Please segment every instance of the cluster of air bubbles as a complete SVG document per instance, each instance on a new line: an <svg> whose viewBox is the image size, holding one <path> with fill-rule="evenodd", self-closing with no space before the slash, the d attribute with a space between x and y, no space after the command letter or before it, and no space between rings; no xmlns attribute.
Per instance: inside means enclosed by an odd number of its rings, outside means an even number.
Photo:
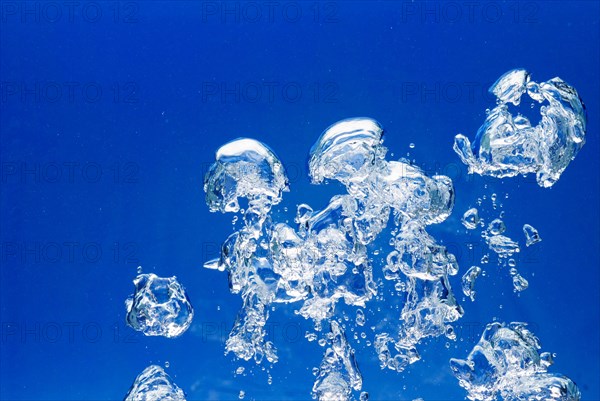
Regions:
<svg viewBox="0 0 600 401"><path fill-rule="evenodd" d="M529 73L522 69L514 69L501 76L491 87L489 91L497 97L497 106L488 113L485 121L478 131L475 139L472 144L466 136L458 134L455 138L454 149L461 159L469 167L469 172L501 178L519 175L536 174L538 184L543 187L551 187L559 178L568 165L576 156L585 143L586 125L586 113L585 108L575 89L558 77L541 83L533 82ZM509 112L509 104L519 106L523 94L527 94L530 99L543 105L540 110L542 120L535 126L522 114L514 115Z"/></svg>
<svg viewBox="0 0 600 401"><path fill-rule="evenodd" d="M369 254L368 247L392 220L390 245L393 249L383 260L382 272L385 279L394 282L395 295L400 295L404 301L395 329L374 333L374 347L382 368L400 371L421 358L416 346L426 337L446 336L450 341L457 338L451 324L462 316L464 310L457 304L448 278L459 273L456 259L426 231L428 225L442 223L450 214L454 204L454 190L449 177L435 175L430 177L406 160L389 161L385 158L387 150L382 144L383 130L375 120L361 118L341 121L326 129L310 151L309 172L314 184L335 180L344 185L348 193L334 196L325 208L318 210L307 204L298 205L293 227L272 219L271 208L282 200L282 193L289 188L283 165L270 149L257 141L246 139L230 142L217 151L216 160L205 178L206 201L212 211L240 213L242 224L223 244L220 258L206 262L205 267L228 272L230 291L242 296L243 306L226 343L226 350L245 360L278 362L275 344L268 340L265 326L273 303L300 303L296 313L314 322L316 332L306 332L305 339L326 348L313 390L313 396L319 400L348 399L353 391L361 391L362 379L341 322L349 322L349 315L335 320L336 304L340 301L357 308L351 337L358 343L366 338L366 333L354 330L366 324L365 305L373 297L383 301L382 282L373 281L373 255L379 255L379 249ZM529 284L517 271L512 256L521 250L518 243L505 235L506 228L502 216L485 223L477 208L471 208L462 216L462 224L469 230L482 229L481 234L491 251L509 266L515 290L522 292ZM483 272L479 266L473 266L462 276L462 291L470 300L475 300L475 281ZM540 240L536 230L527 224L524 228L528 246ZM494 210L502 206L496 193L489 197ZM325 337L317 336L324 326L331 328ZM247 209L239 209L239 199L248 201ZM485 265L490 259L486 253L480 262Z"/></svg>
<svg viewBox="0 0 600 401"><path fill-rule="evenodd" d="M174 338L180 336L190 327L194 313L192 306L184 288L175 277L162 278L152 273L143 274L142 266L138 266L136 270L138 275L134 280L135 292L125 301L126 313L126 322L133 329L141 332L146 336L161 336L169 338ZM125 401L185 401L185 393L172 380L162 367L157 365L151 365L138 375L125 397ZM165 360L164 367L169 368L171 363Z"/></svg>
<svg viewBox="0 0 600 401"><path fill-rule="evenodd" d="M514 290L518 293L528 288L529 284L527 280L517 270L517 262L515 258L516 254L520 253L522 249L518 241L514 240L506 235L507 228L503 219L505 212L500 210L499 216L488 222L481 216L481 210L488 206L482 201L488 199L487 195L482 195L476 202L479 208L471 208L464 212L461 221L463 226L468 230L475 230L480 228L481 237L485 242L489 250L498 257L498 262L500 266L509 266ZM475 269L473 267L463 275L462 281L464 294L474 301L474 292L472 289L475 280L481 272L480 268ZM541 241L541 238L537 230L529 224L524 224L523 229L525 237L525 245L528 247ZM497 210L497 201L499 197L496 193L492 193L489 199L492 203L493 210ZM479 264L483 265L490 263L489 253L483 253ZM508 198L508 194L504 194L504 198ZM473 250L472 244L469 244L471 250ZM502 208L502 203L498 207Z"/></svg>
<svg viewBox="0 0 600 401"><path fill-rule="evenodd" d="M580 401L580 392L576 385L567 377L558 374L548 373L548 367L554 362L551 353L539 353L540 346L539 341L532 332L527 329L525 323L515 323L505 324L496 322L487 325L478 343L465 360L451 359L450 363L454 376L458 379L459 383L468 393L467 398L474 401L488 401L500 398L508 401L531 400Z"/></svg>
<svg viewBox="0 0 600 401"><path fill-rule="evenodd" d="M386 367L399 371L420 358L415 346L425 337L446 335L448 324L457 320L463 313L452 292L448 277L458 273L457 260L425 230L428 225L441 223L450 215L454 202L454 191L451 179L442 175L427 176L422 170L405 160L389 161L385 158L387 150L382 144L383 130L376 121L364 117L340 121L325 130L310 151L309 166L310 177L315 184L336 180L344 185L347 192L333 197L323 209L317 210L307 204L298 204L294 227L273 220L271 210L288 188L283 165L272 151L259 142L247 139L230 142L217 151L216 160L203 181L210 211L239 212L243 224L223 243L220 258L205 262L205 267L227 272L231 291L242 296L243 306L226 343L226 350L245 360L277 362L278 358L274 344L268 340L265 328L271 304L298 303L297 314L314 322L316 332L330 326L330 335L317 341L322 347L334 339L332 348L327 348L312 395L327 400L336 394L344 399L353 390L360 391L360 374L353 364L353 353L347 344L344 330L334 320L336 305L339 301L361 308L378 294L378 285L373 279L373 255L379 255L379 251L369 253L368 248L392 220L394 228L390 242L394 250L384 259L383 274L407 298L395 332L388 335L396 354L389 357L398 363L386 363ZM357 328L366 324L364 309L357 309L354 321ZM366 333L356 331L354 335L356 341L366 340ZM311 342L317 340L317 333L308 333L304 336ZM248 201L248 209L240 210L239 199ZM340 351L335 344L343 344L347 351Z"/></svg>
<svg viewBox="0 0 600 401"><path fill-rule="evenodd" d="M220 147L203 183L210 212L236 213L232 220L234 232L224 241L219 258L205 262L204 267L227 272L231 292L240 295L243 304L224 348L243 360L278 362L277 351L264 328L275 303L297 304L296 314L314 322L314 332L306 332L305 338L325 349L320 366L314 369L313 399L349 401L354 391L362 391L362 378L346 330L357 343L372 344L382 369L401 371L421 358L416 347L427 337L445 336L449 340L457 340L452 324L463 315L448 280L460 270L456 258L426 230L431 225L445 222L454 207L454 190L451 178L441 175L428 176L407 159L387 160L381 125L368 117L338 121L323 132L309 152L309 173L314 185L337 180L347 192L332 197L322 210L306 204L298 204L294 224L274 221L272 210L289 188L284 166L272 150L256 140L241 138ZM464 135L456 135L454 149L472 173L503 178L534 173L540 186L552 187L585 143L586 120L585 109L575 89L557 77L538 85L524 69L506 72L490 89L499 101L479 130L473 145ZM539 342L522 324L491 323L466 360L451 359L451 368L471 400L491 400L499 396L506 400L579 400L579 390L568 378L546 372L553 359L550 353L538 354ZM178 337L190 327L194 312L184 289L175 277L165 278L143 273L140 265L133 295L126 300L127 324L147 336ZM522 250L517 242L505 235L504 212L489 222L483 219L478 208L472 207L463 214L461 224L468 230L480 229L487 246L510 270L515 291L526 290L529 282L518 273L514 256ZM185 395L160 366L150 365L136 379L126 397L126 401L166 400L185 401ZM384 279L393 283L391 294L403 300L398 321L383 320L390 328L371 327L374 343L367 339L365 309L370 299L384 300ZM518 106L524 93L541 105L541 122L535 126L522 114L515 116L508 111L509 103ZM462 275L462 293L474 302L476 278L486 273L478 266L472 266ZM371 246L391 222L389 244L393 249L386 255L379 256L383 249ZM523 227L527 247L542 241L538 231L527 223ZM336 319L336 306L340 302L357 308L354 316L346 314ZM374 255L381 260L382 279L373 280ZM494 211L503 206L495 192L490 197ZM368 401L369 394L360 392L359 401ZM489 253L481 257L481 265L489 263ZM245 375L242 365L235 370L235 375ZM240 389L238 399L244 399L247 393ZM481 209L485 195L475 203Z"/></svg>

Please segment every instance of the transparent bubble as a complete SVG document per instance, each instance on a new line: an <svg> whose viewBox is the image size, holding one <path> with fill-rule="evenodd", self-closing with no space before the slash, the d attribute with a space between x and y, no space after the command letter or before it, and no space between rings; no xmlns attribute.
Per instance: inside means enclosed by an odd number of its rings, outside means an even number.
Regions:
<svg viewBox="0 0 600 401"><path fill-rule="evenodd" d="M273 205L281 201L282 192L288 189L288 181L283 165L272 151L265 145L253 139L240 138L230 142L221 147L216 154L216 160L210 168L204 179L204 189L206 193L206 202L211 211L232 212L239 211L238 198L247 198L252 209L263 213Z"/></svg>
<svg viewBox="0 0 600 401"><path fill-rule="evenodd" d="M158 400L181 401L185 401L185 394L172 380L170 376L159 365L151 365L144 370L135 380L125 397L125 401L139 401Z"/></svg>
<svg viewBox="0 0 600 401"><path fill-rule="evenodd" d="M584 145L587 120L584 106L575 89L559 78L554 78L541 84L531 81L529 73L522 69L515 69L504 74L489 90L496 95L498 104L494 109L486 113L486 120L478 131L476 139L473 145L467 137L460 134L455 137L454 150L469 168L469 172L501 178L534 173L540 187L551 187L560 177L562 173ZM511 115L508 103L518 106L524 93L537 102L548 102L540 109L541 121L535 127L523 114Z"/></svg>
<svg viewBox="0 0 600 401"><path fill-rule="evenodd" d="M563 375L547 373L547 367L551 365L552 359L549 353L537 354L540 347L539 341L531 331L522 323L513 323L507 324L495 322L487 325L478 343L464 360L451 358L450 364L453 373L460 385L468 391L467 398L473 400L490 400L500 398L508 400L580 400L580 393L577 387L571 380Z"/></svg>
<svg viewBox="0 0 600 401"><path fill-rule="evenodd" d="M194 312L184 288L178 282L176 277L162 278L152 274L141 274L134 280L135 290L134 294L126 300L127 320L128 325L147 336L162 336L170 338L176 337L184 333L189 327L192 321Z"/></svg>
<svg viewBox="0 0 600 401"><path fill-rule="evenodd" d="M523 229L526 239L526 246L528 247L532 245L542 241L542 240L537 230L532 226L528 224L524 224Z"/></svg>

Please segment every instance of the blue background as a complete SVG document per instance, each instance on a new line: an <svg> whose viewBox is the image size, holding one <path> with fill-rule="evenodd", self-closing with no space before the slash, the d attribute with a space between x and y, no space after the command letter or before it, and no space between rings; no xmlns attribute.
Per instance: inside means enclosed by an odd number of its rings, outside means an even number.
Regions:
<svg viewBox="0 0 600 401"><path fill-rule="evenodd" d="M449 371L448 358L466 356L486 324L493 320L529 322L545 350L558 354L551 371L565 374L579 384L585 400L600 400L599 195L599 3L595 1L475 2L281 2L269 9L268 3L156 1L82 3L71 11L63 2L2 2L0 33L1 118L0 122L1 190L1 313L0 398L8 400L121 400L136 376L149 364L170 362L169 372L191 400L230 400L244 389L247 399L309 400L313 379L312 368L320 364L323 348L302 338L311 325L293 313L297 306L279 306L271 316L271 337L279 349L280 362L270 369L273 384L267 385L267 371L223 355L224 342L242 301L229 292L225 273L201 268L232 230L231 216L208 213L201 182L218 146L241 135L267 143L287 166L292 186L274 216L292 221L296 205L305 202L321 209L340 186L311 186L307 177L307 152L325 127L342 118L365 115L376 119L386 128L385 143L395 158L407 155L429 172L451 175L457 191L454 215L430 231L458 255L461 272L450 280L466 314L455 326L459 338L447 347L445 339L428 340L419 347L424 358L401 373L380 370L374 349L352 340L364 379L364 388L374 400L459 400L466 395ZM501 74L515 67L527 68L538 82L559 76L576 88L586 104L589 117L587 143L552 189L539 188L532 177L500 180L468 176L452 149L454 135L461 132L472 138L494 101L485 91ZM163 276L176 275L187 289L196 313L192 328L178 339L146 338L124 325L124 299L132 292L137 266ZM504 210L508 235L524 244L522 225L527 222L538 229L544 241L518 254L518 267L531 288L516 296L506 267L498 267L494 256L477 282L477 302L462 299L460 277L484 252L477 233L466 233L459 221L464 211L485 195L481 214L489 220ZM386 295L385 301L371 301L364 330L373 341L371 328L386 318L397 319L399 300ZM493 211L488 197L495 192L503 208ZM238 366L246 366L246 374L236 378L233 373ZM354 318L354 309L339 307L338 312ZM386 250L387 235L375 245Z"/></svg>

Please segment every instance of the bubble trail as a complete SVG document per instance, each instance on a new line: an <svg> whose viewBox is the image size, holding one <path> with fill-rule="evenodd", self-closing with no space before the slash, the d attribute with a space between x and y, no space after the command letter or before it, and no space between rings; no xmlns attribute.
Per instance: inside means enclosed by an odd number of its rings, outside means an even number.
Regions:
<svg viewBox="0 0 600 401"><path fill-rule="evenodd" d="M359 392L362 387L362 377L360 373L354 356L354 352L348 343L344 334L336 321L332 321L330 329L331 345L325 352L313 388L313 396L320 401L326 401L337 400L341 401L350 400L351 392L351 388Z"/></svg>

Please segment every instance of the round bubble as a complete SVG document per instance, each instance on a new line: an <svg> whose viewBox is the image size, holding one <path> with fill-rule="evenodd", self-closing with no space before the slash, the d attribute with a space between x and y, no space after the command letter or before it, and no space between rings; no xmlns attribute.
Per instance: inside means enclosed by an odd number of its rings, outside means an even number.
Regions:
<svg viewBox="0 0 600 401"><path fill-rule="evenodd" d="M216 159L205 176L204 187L206 194L206 202L211 211L236 212L240 210L238 198L247 198L251 204L257 205L261 208L267 208L281 201L282 192L288 190L288 181L284 167L273 151L260 142L252 139L240 138L223 145L216 153Z"/></svg>

